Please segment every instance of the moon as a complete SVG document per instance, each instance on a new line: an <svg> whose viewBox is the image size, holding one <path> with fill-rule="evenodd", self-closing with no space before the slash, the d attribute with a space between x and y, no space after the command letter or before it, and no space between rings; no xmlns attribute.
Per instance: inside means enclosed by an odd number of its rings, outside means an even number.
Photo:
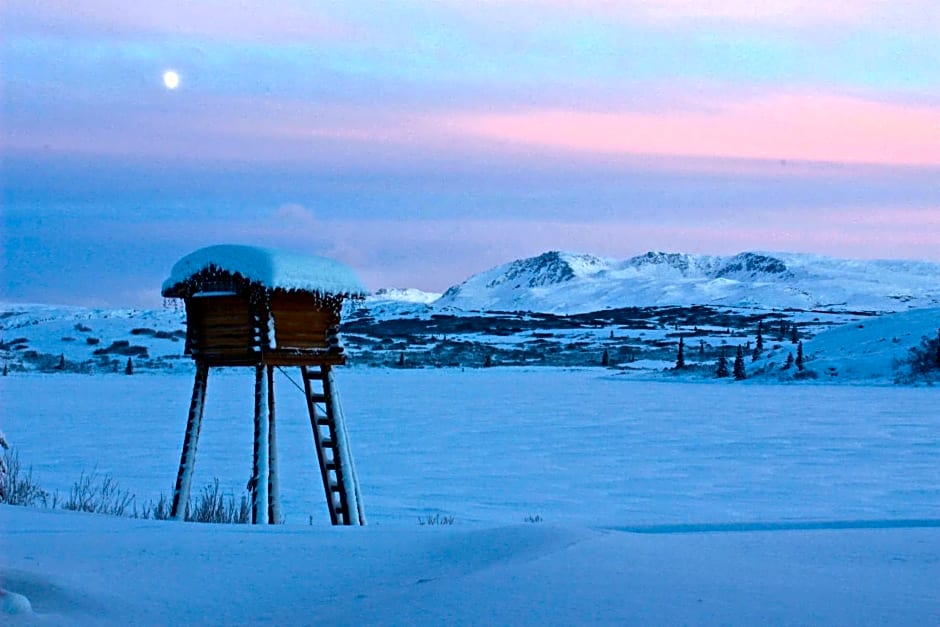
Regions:
<svg viewBox="0 0 940 627"><path fill-rule="evenodd" d="M180 77L178 73L174 70L166 70L163 74L163 82L166 88L171 91L177 89L180 83Z"/></svg>

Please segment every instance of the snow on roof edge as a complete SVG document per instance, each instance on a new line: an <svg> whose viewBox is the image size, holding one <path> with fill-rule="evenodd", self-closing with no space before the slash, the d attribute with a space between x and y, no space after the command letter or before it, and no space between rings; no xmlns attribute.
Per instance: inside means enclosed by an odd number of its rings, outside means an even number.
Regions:
<svg viewBox="0 0 940 627"><path fill-rule="evenodd" d="M352 268L332 259L291 251L243 245L224 244L201 248L185 256L174 264L170 276L163 282L161 292L165 295L197 274L214 266L220 270L239 275L252 282L257 282L269 289L283 289L335 295L363 296L368 292Z"/></svg>

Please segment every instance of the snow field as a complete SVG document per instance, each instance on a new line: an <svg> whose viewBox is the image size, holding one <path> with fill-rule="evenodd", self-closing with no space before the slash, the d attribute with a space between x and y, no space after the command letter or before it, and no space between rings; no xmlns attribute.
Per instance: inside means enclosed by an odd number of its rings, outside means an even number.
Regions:
<svg viewBox="0 0 940 627"><path fill-rule="evenodd" d="M538 514L547 521L602 525L940 518L940 487L936 482L936 460L940 454L940 420L933 388L867 387L645 382L598 376L597 370L522 369L452 370L340 370L336 374L368 518L372 524L415 524L419 516L438 513L456 516L458 524L510 524ZM83 471L111 475L142 501L170 494L177 470L192 383L189 375L89 376L60 374L0 378L5 433L41 486L65 494ZM249 371L214 370L209 378L206 411L196 459L193 494L217 476L226 492L241 496L251 472L253 381ZM284 516L289 524L329 524L303 396L280 371L276 376L280 477Z"/></svg>

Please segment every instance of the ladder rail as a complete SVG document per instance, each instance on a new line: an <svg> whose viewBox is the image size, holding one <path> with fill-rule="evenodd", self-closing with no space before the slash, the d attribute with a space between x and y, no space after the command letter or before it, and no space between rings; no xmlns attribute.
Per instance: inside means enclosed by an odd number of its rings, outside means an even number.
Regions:
<svg viewBox="0 0 940 627"><path fill-rule="evenodd" d="M348 500L344 490L340 454L337 444L338 440L329 396L331 392L330 387L327 383L327 365L315 370L307 366L302 366L304 389L309 413L323 486L332 525L351 524L348 512ZM322 391L314 389L312 383L315 379L322 383Z"/></svg>

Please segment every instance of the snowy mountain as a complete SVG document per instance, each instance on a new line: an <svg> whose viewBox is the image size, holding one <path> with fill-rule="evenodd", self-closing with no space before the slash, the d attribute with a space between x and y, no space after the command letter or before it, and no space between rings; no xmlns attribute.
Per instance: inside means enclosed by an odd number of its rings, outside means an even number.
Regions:
<svg viewBox="0 0 940 627"><path fill-rule="evenodd" d="M440 298L441 293L431 292L427 292L413 288L380 288L365 298L366 303L389 302L415 303L422 304L430 304Z"/></svg>
<svg viewBox="0 0 940 627"><path fill-rule="evenodd" d="M940 305L940 263L894 260L846 260L806 254L744 252L730 257L651 252L625 260L606 259L584 254L553 251L534 257L510 262L479 274L447 290L434 304L469 310L536 311L556 313L576 313L623 307L707 304L738 307L895 311Z"/></svg>

